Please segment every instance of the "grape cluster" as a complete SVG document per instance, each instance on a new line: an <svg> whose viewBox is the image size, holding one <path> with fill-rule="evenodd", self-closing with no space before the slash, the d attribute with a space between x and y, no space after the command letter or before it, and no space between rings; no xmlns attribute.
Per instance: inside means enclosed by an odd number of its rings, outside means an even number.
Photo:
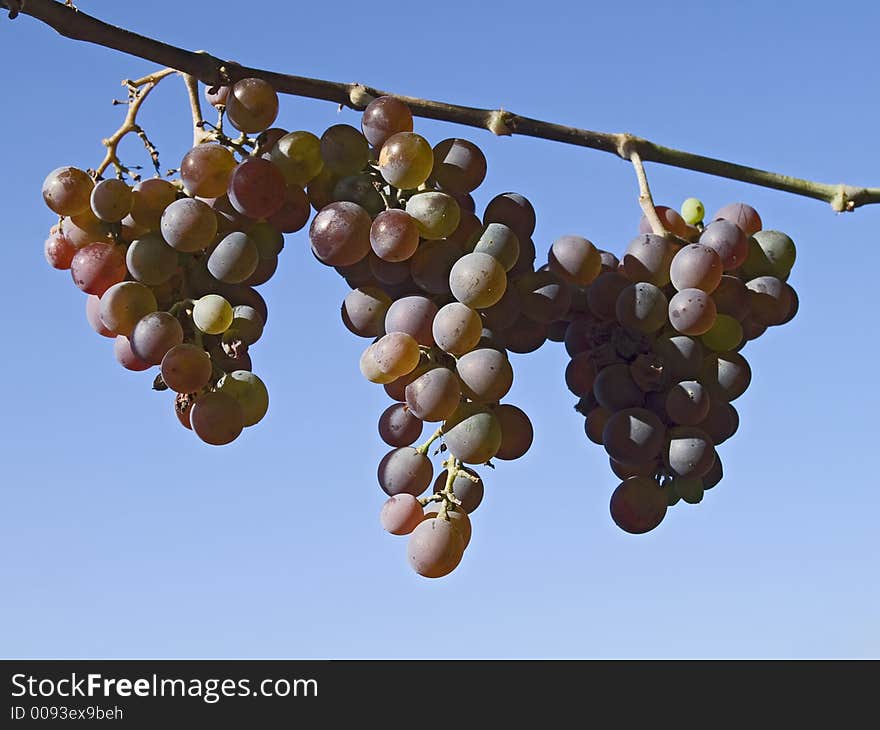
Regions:
<svg viewBox="0 0 880 730"><path fill-rule="evenodd" d="M199 144L184 155L176 182L157 177L132 183L117 178L98 180L74 166L56 169L44 180L43 197L49 208L61 217L45 244L46 259L55 269L70 270L75 285L87 294L86 317L98 334L114 339L115 358L126 370L141 371L160 366L153 388L176 392L175 411L180 423L208 444L225 445L263 418L268 408L268 391L260 378L253 374L249 348L261 338L267 317L266 303L256 289L274 275L286 233L297 231L307 224L311 209L302 185L271 159L272 139L285 139L283 130L266 130L278 114L278 95L268 83L247 78L208 100L224 107L228 121L242 133L264 132L255 140L243 139L254 151L221 135L222 143Z"/></svg>
<svg viewBox="0 0 880 730"><path fill-rule="evenodd" d="M696 503L722 479L722 464L715 447L734 435L740 419L732 402L747 390L752 370L740 350L771 327L789 322L797 313L798 297L787 280L795 260L795 245L785 233L763 229L761 218L753 208L740 202L722 207L705 226L703 203L691 197L682 205L682 213L659 205L655 210L670 236L655 235L643 216L638 237L630 242L621 262L606 256L600 275L574 296L563 338L570 360L564 377L569 388L580 400L575 408L585 416L586 437L607 450L612 471L622 480L613 493L610 506L613 521L627 533L646 533L659 525L669 507L681 501Z"/></svg>
<svg viewBox="0 0 880 730"><path fill-rule="evenodd" d="M381 511L381 526L394 535L409 535L408 555L411 568L425 577L442 577L458 566L471 535L470 516L483 500L483 480L470 466L520 458L531 446L533 431L527 415L514 405L501 403L515 378L506 349L522 352L536 348L545 338L546 318L530 325L531 340L523 341L517 324L524 315L517 290L540 290L556 281L534 280L534 209L525 197L510 192L495 197L478 219L471 194L486 176L486 158L478 147L464 139L446 139L433 146L413 131L413 119L408 107L391 97L379 97L364 110L361 131L341 125L328 129L321 141L324 168L308 187L313 204L320 209L310 227L311 248L318 261L336 268L352 289L342 303L342 321L353 334L372 340L360 356L360 371L371 382L383 385L393 403L379 416L378 434L391 448L378 465L378 482L388 498ZM436 478L429 450L441 438L442 470ZM416 447L426 422L440 425L425 443ZM318 194L333 189L333 202L323 202Z"/></svg>

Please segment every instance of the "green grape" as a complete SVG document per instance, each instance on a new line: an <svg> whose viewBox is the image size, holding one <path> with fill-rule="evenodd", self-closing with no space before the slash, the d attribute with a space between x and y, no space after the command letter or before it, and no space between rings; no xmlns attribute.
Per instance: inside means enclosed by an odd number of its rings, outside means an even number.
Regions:
<svg viewBox="0 0 880 730"><path fill-rule="evenodd" d="M500 223L489 223L479 236L472 250L476 252L486 253L495 258L504 268L507 273L515 266L519 257L520 249L519 239L510 227Z"/></svg>
<svg viewBox="0 0 880 730"><path fill-rule="evenodd" d="M305 186L322 172L324 164L321 154L321 141L313 134L306 131L295 131L284 136L276 142L270 153L270 159L281 171L288 185Z"/></svg>
<svg viewBox="0 0 880 730"><path fill-rule="evenodd" d="M503 437L499 420L489 408L475 403L462 403L442 426L444 442L451 453L465 463L478 464L487 462L497 454L501 447Z"/></svg>
<svg viewBox="0 0 880 730"><path fill-rule="evenodd" d="M459 225L461 214L459 205L455 199L446 193L438 192L423 192L413 196L406 202L406 212L415 220L422 238L429 240L435 240L447 237L453 233Z"/></svg>
<svg viewBox="0 0 880 730"><path fill-rule="evenodd" d="M681 499L690 504L696 504L703 500L704 488L702 478L690 478L674 477L666 486L671 488Z"/></svg>
<svg viewBox="0 0 880 730"><path fill-rule="evenodd" d="M216 294L208 294L195 301L192 316L194 323L199 330L210 335L219 335L226 331L233 321L233 308L225 298Z"/></svg>
<svg viewBox="0 0 880 730"><path fill-rule="evenodd" d="M431 146L422 136L412 132L400 132L391 136L383 145L379 154L379 170L383 177L389 184L401 189L415 189L426 181L431 173L434 158Z"/></svg>
<svg viewBox="0 0 880 730"><path fill-rule="evenodd" d="M743 339L743 328L739 321L730 315L718 314L714 323L710 329L701 336L702 343L710 350L717 352L721 352L735 350Z"/></svg>
<svg viewBox="0 0 880 730"><path fill-rule="evenodd" d="M133 241L126 251L126 266L133 277L142 283L152 286L156 286L164 283L170 279L178 269L178 253L166 243L159 233L148 233Z"/></svg>
<svg viewBox="0 0 880 730"><path fill-rule="evenodd" d="M749 279L764 276L772 276L784 280L789 274L795 262L796 256L796 247L791 238L782 232L770 230L760 230L749 241L748 254L745 261L742 265L742 269Z"/></svg>
<svg viewBox="0 0 880 730"><path fill-rule="evenodd" d="M237 370L223 376L218 383L218 391L229 395L236 400L241 408L245 427L253 426L263 418L268 410L269 402L268 390L263 382L257 375L245 370Z"/></svg>
<svg viewBox="0 0 880 730"><path fill-rule="evenodd" d="M697 198L692 197L685 200L681 206L681 214L685 221L690 225L695 225L703 220L705 213L705 209L703 203Z"/></svg>
<svg viewBox="0 0 880 730"><path fill-rule="evenodd" d="M458 301L474 309L483 309L496 304L503 296L507 286L507 277L503 266L493 257L487 253L474 252L461 257L452 267L449 274L449 285L453 294Z"/></svg>

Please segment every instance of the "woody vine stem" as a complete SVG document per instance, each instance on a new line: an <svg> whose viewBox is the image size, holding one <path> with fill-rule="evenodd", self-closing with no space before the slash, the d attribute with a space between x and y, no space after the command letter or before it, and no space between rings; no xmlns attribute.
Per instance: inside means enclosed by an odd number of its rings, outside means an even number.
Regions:
<svg viewBox="0 0 880 730"><path fill-rule="evenodd" d="M409 106L414 115L488 130L499 136L526 135L609 152L632 162L638 172L645 162L654 162L736 180L824 201L838 212L851 211L860 206L880 203L880 187L863 187L844 184L830 184L793 177L666 147L632 135L592 131L525 117L503 109L483 109L394 94L357 83L343 83L296 76L226 62L209 54L190 51L111 25L78 10L70 4L51 0L0 0L0 7L8 9L11 19L22 13L42 21L66 37L107 47L172 68L210 85L222 85L247 77L259 77L271 83L277 92L330 101L357 110L362 110L374 98L381 95L395 96ZM646 185L640 185L643 197Z"/></svg>

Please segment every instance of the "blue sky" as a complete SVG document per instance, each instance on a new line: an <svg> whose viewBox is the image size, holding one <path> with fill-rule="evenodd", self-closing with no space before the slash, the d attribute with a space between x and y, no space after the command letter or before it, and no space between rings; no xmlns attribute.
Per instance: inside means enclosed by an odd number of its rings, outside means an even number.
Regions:
<svg viewBox="0 0 880 730"><path fill-rule="evenodd" d="M124 371L84 318L84 298L68 277L44 264L42 245L53 219L39 197L45 173L60 165L95 166L123 111L108 102L120 93L119 80L149 73L150 63L65 39L30 18L0 22L3 110L0 125L5 350L0 493L0 654L7 657L860 657L880 655L876 367L879 206L840 216L819 202L675 169L647 166L656 200L674 206L694 194L711 209L742 199L761 211L766 227L788 231L800 251L791 281L800 293L800 315L744 350L755 372L751 388L737 403L741 430L720 448L726 477L698 506L681 504L648 536L627 536L610 521L607 502L616 483L602 449L587 441L564 384L565 350L551 342L534 355L514 357L515 383L508 400L529 412L537 432L531 453L486 475L486 498L473 517L474 536L461 567L443 581L420 580L405 564L406 541L381 532L375 466L386 449L374 429L386 395L358 375L361 341L345 331L338 314L346 284L312 258L304 232L289 237L276 277L262 289L271 309L266 334L252 350L255 370L269 386L271 405L265 421L222 450L204 445L177 425L168 395L150 392L151 374ZM527 115L599 130L628 131L666 145L824 181L880 185L876 40L880 6L857 0L843 13L828 13L827 3L475 3L413 4L392 15L346 0L314 15L283 2L232 3L185 3L156 0L150 4L81 0L81 10L170 42L254 65L477 106L501 106ZM639 213L632 168L610 155L527 138L497 139L485 132L417 119L416 129L433 141L460 134L483 146L490 174L475 196L480 206L505 189L525 193L538 210L538 256L561 234L579 234L619 254L637 230ZM142 121L170 168L190 143L189 116L181 83L169 78L146 105ZM358 115L324 102L284 97L279 124L318 132L337 122L358 123ZM129 160L140 154L134 142L123 150Z"/></svg>

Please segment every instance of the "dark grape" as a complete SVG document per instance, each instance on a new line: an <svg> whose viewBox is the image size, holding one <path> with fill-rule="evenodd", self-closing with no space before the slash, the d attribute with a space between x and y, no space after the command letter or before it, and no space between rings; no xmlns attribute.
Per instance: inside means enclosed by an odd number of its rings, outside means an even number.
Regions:
<svg viewBox="0 0 880 730"><path fill-rule="evenodd" d="M700 335L708 331L715 322L716 314L715 302L710 295L699 289L683 289L674 295L670 301L668 307L669 319L674 329L683 335Z"/></svg>
<svg viewBox="0 0 880 730"><path fill-rule="evenodd" d="M468 193L476 189L484 180L487 170L487 164L485 156L477 146L468 140L457 138L442 140L433 148L433 178L444 190L455 193Z"/></svg>
<svg viewBox="0 0 880 730"><path fill-rule="evenodd" d="M619 271L608 271L600 274L587 290L587 300L588 306L593 315L604 321L613 321L616 317L616 303L621 292L631 284L630 280Z"/></svg>
<svg viewBox="0 0 880 730"><path fill-rule="evenodd" d="M669 430L669 437L667 445L664 451L664 462L674 476L684 478L700 478L710 469L715 458L714 446L706 433L699 428L690 426L678 426Z"/></svg>
<svg viewBox="0 0 880 730"><path fill-rule="evenodd" d="M286 183L281 171L271 161L258 157L252 157L243 161L234 169L228 183L227 194L230 203L239 213L255 220L268 218L280 210L287 197Z"/></svg>
<svg viewBox="0 0 880 730"><path fill-rule="evenodd" d="M152 286L157 286L169 280L178 269L178 253L165 242L159 233L148 233L131 243L126 252L126 265L132 276L140 282Z"/></svg>
<svg viewBox="0 0 880 730"><path fill-rule="evenodd" d="M332 197L333 202L348 202L355 203L364 208L372 217L385 210L385 203L373 183L373 179L369 175L363 174L344 176L336 182L333 188Z"/></svg>
<svg viewBox="0 0 880 730"><path fill-rule="evenodd" d="M662 288L670 282L670 267L672 259L676 252L675 247L665 238L652 234L642 234L629 243L622 262L622 271L631 282L648 282Z"/></svg>
<svg viewBox="0 0 880 730"><path fill-rule="evenodd" d="M369 157L369 143L362 133L350 125L338 124L328 128L323 134L320 141L320 151L325 166L340 176L350 175L361 171L367 164Z"/></svg>
<svg viewBox="0 0 880 730"><path fill-rule="evenodd" d="M428 370L423 374L414 379L405 389L406 404L411 412L418 418L426 422L438 422L443 421L451 416L458 406L461 398L461 386L455 373L444 367L437 367Z"/></svg>
<svg viewBox="0 0 880 730"><path fill-rule="evenodd" d="M418 249L409 260L411 277L419 288L429 294L450 294L450 274L453 267L461 256L461 251L457 245L450 243L447 239L438 241L427 241L421 244Z"/></svg>
<svg viewBox="0 0 880 730"><path fill-rule="evenodd" d="M708 225L704 230L699 239L699 243L713 249L719 255L724 270L729 271L737 268L745 261L749 248L748 238L736 224L727 220L716 220Z"/></svg>
<svg viewBox="0 0 880 730"><path fill-rule="evenodd" d="M394 301L388 308L385 319L385 332L404 332L410 335L422 346L429 347L434 346L434 340L432 332L433 321L438 311L436 304L424 296L409 296Z"/></svg>
<svg viewBox="0 0 880 730"><path fill-rule="evenodd" d="M705 352L700 342L694 338L683 335L673 335L660 336L654 343L654 349L661 359L665 377L669 378L669 382L695 379L701 372Z"/></svg>
<svg viewBox="0 0 880 730"><path fill-rule="evenodd" d="M735 408L729 403L722 401L716 400L711 402L706 417L697 424L709 437L714 445L719 445L735 434L739 424L739 417Z"/></svg>
<svg viewBox="0 0 880 730"><path fill-rule="evenodd" d="M613 473L623 481L632 477L654 477L659 470L658 464L656 460L651 461L639 464L626 464L609 457L609 464Z"/></svg>
<svg viewBox="0 0 880 730"><path fill-rule="evenodd" d="M629 366L623 363L609 365L599 371L594 380L593 391L598 403L609 411L614 412L628 408L643 406L644 394L632 377Z"/></svg>
<svg viewBox="0 0 880 730"><path fill-rule="evenodd" d="M608 419L603 429L602 438L606 451L613 460L626 464L644 464L654 461L663 447L666 430L663 424L655 414L645 408L628 408L612 414Z"/></svg>
<svg viewBox="0 0 880 730"><path fill-rule="evenodd" d="M533 427L527 414L516 406L509 404L501 404L494 408L494 413L501 426L502 438L501 446L496 454L495 458L503 460L513 460L523 457L530 447L533 441L534 433Z"/></svg>
<svg viewBox="0 0 880 730"><path fill-rule="evenodd" d="M572 357L565 370L565 382L569 390L575 395L582 398L591 392L596 375L596 370L591 358L590 352L583 352Z"/></svg>
<svg viewBox="0 0 880 730"><path fill-rule="evenodd" d="M615 308L616 316L621 325L629 329L644 333L650 333L655 332L664 326L667 320L668 304L667 300L661 289L647 282L640 282L629 285L619 293Z"/></svg>
<svg viewBox="0 0 880 730"><path fill-rule="evenodd" d="M505 330L512 326L522 314L519 295L515 287L508 287L500 300L490 307L483 309L480 314L485 325L491 329Z"/></svg>
<svg viewBox="0 0 880 730"><path fill-rule="evenodd" d="M483 348L470 351L457 360L456 371L461 382L463 393L474 402L493 403L497 402L506 395L513 383L513 371L510 363L506 356L497 350L490 348Z"/></svg>
<svg viewBox="0 0 880 730"><path fill-rule="evenodd" d="M195 393L207 386L210 381L212 373L211 359L203 349L191 344L183 343L173 347L166 353L161 362L161 372L163 380L168 387L179 393Z"/></svg>
<svg viewBox="0 0 880 730"><path fill-rule="evenodd" d="M180 173L181 179L187 191L193 196L205 198L216 198L225 194L231 177L237 164L231 150L218 144L198 144L185 154L180 166Z"/></svg>
<svg viewBox="0 0 880 730"><path fill-rule="evenodd" d="M241 407L237 401L229 395L221 392L211 392L200 396L193 406L190 412L190 421L192 429L203 442L213 445L224 445L232 442L239 436L244 427Z"/></svg>
<svg viewBox="0 0 880 730"><path fill-rule="evenodd" d="M622 481L612 494L610 506L611 516L617 526L632 534L643 534L657 527L664 518L667 508L667 495L653 478L636 476Z"/></svg>
<svg viewBox="0 0 880 730"><path fill-rule="evenodd" d="M679 382L672 386L667 393L665 401L665 409L671 422L680 425L696 425L703 421L709 413L710 407L710 401L709 394L699 381L690 380Z"/></svg>
<svg viewBox="0 0 880 730"><path fill-rule="evenodd" d="M394 449L386 454L381 461L378 468L378 482L383 491L390 496L407 493L417 497L427 489L433 476L433 467L427 456L414 448L408 446Z"/></svg>
<svg viewBox="0 0 880 730"><path fill-rule="evenodd" d="M503 340L499 334L490 330L494 336L487 341L502 340L494 344L486 344L486 329L479 347L505 347L512 352L520 354L526 354L537 350L546 341L548 332L548 324L536 321L526 316L521 316L511 327L504 331Z"/></svg>
<svg viewBox="0 0 880 730"><path fill-rule="evenodd" d="M57 232L50 235L45 242L44 252L47 263L54 268L60 270L69 270L77 249L69 239L61 233Z"/></svg>
<svg viewBox="0 0 880 730"><path fill-rule="evenodd" d="M257 133L269 128L276 119L278 112L279 102L277 94L272 86L264 80L256 78L247 78L238 81L232 85L226 99L226 116L233 127L248 134Z"/></svg>
<svg viewBox="0 0 880 730"><path fill-rule="evenodd" d="M370 250L370 231L372 220L366 210L354 203L346 202L337 202L329 205L316 215L312 222L309 234L313 251L320 261L330 266L348 266L364 258Z"/></svg>
<svg viewBox="0 0 880 730"><path fill-rule="evenodd" d="M485 463L495 456L501 447L502 435L500 423L493 413L483 406L473 403L462 403L455 412L443 425L444 442L451 453L463 462L471 464Z"/></svg>
<svg viewBox="0 0 880 730"><path fill-rule="evenodd" d="M54 170L45 178L42 188L43 199L48 207L54 212L61 216L74 216L87 210L90 206L90 198L94 183L91 177L84 171L74 167L62 167Z"/></svg>
<svg viewBox="0 0 880 730"><path fill-rule="evenodd" d="M404 210L396 209L391 209L379 213L372 223L370 233L370 242L373 250L379 258L391 262L398 262L410 259L417 249L419 244L419 229L415 219Z"/></svg>
<svg viewBox="0 0 880 730"><path fill-rule="evenodd" d="M684 246L673 257L670 268L670 277L672 285L679 291L692 288L701 290L707 293L712 293L717 287L723 275L723 268L721 258L713 248L698 243Z"/></svg>
<svg viewBox="0 0 880 730"><path fill-rule="evenodd" d="M399 132L411 132L413 128L413 119L412 114L406 104L390 96L384 96L376 98L365 108L362 118L362 130L369 143L379 149L393 135Z"/></svg>
<svg viewBox="0 0 880 730"><path fill-rule="evenodd" d="M408 285L415 289L415 285L410 276L410 266L408 261L392 262L383 260L371 252L366 258L370 271L376 280L381 284L391 287L398 287L402 285Z"/></svg>
<svg viewBox="0 0 880 730"><path fill-rule="evenodd" d="M518 238L511 228L503 224L497 223L487 225L474 246L474 251L488 254L496 259L504 268L506 272L510 271L518 260L520 250Z"/></svg>
<svg viewBox="0 0 880 730"><path fill-rule="evenodd" d="M382 290L374 287L362 287L351 291L344 299L341 311L343 323L354 334L361 337L378 337L385 333L384 323L386 314L391 303L390 297Z"/></svg>
<svg viewBox="0 0 880 730"><path fill-rule="evenodd" d="M600 445L604 445L603 434L604 428L612 413L601 406L596 406L588 411L585 420L585 432L588 438L594 443Z"/></svg>
<svg viewBox="0 0 880 730"><path fill-rule="evenodd" d="M530 239L535 230L536 220L535 211L528 199L518 193L509 192L498 195L490 201L486 207L483 218L484 225L497 222L509 226L517 235L521 244L526 239Z"/></svg>
<svg viewBox="0 0 880 730"><path fill-rule="evenodd" d="M579 236L567 235L558 239L552 244L548 257L550 270L558 275L569 284L580 286L585 286L593 282L600 273L602 262L598 249L588 240Z"/></svg>
<svg viewBox="0 0 880 730"><path fill-rule="evenodd" d="M410 534L425 517L421 503L413 495L404 493L392 496L384 503L380 515L380 523L383 529L394 535L403 535Z"/></svg>
<svg viewBox="0 0 880 730"><path fill-rule="evenodd" d="M460 500L460 509L467 514L473 513L481 503L484 495L484 485L482 480L475 471L464 466L456 474L453 480L452 490L456 498ZM448 472L442 470L434 481L433 492L436 494L442 492L446 487L448 479ZM476 481L470 479L467 475L474 477Z"/></svg>
<svg viewBox="0 0 880 730"><path fill-rule="evenodd" d="M704 357L700 380L709 390L711 396L718 396L723 400L729 402L734 400L745 392L751 380L751 368L743 356L735 352L713 353Z"/></svg>
<svg viewBox="0 0 880 730"><path fill-rule="evenodd" d="M694 477L690 478L674 477L665 485L665 489L669 489L686 502L690 504L696 504L702 501L704 489L702 479Z"/></svg>
<svg viewBox="0 0 880 730"><path fill-rule="evenodd" d="M160 227L162 236L167 243L176 250L188 253L193 253L205 249L213 242L218 230L218 224L217 217L211 207L202 201L190 198L184 198L175 201L168 206L162 215Z"/></svg>
<svg viewBox="0 0 880 730"><path fill-rule="evenodd" d="M71 261L70 271L74 282L78 288L87 293L102 296L107 289L125 278L127 271L123 249L106 243L91 243L77 250Z"/></svg>
<svg viewBox="0 0 880 730"><path fill-rule="evenodd" d="M768 326L783 324L790 311L791 307L791 288L787 286L785 282L773 276L760 276L747 282L746 287L749 291L749 301L751 318L760 324Z"/></svg>
<svg viewBox="0 0 880 730"><path fill-rule="evenodd" d="M402 403L395 403L388 407L381 415L378 424L379 435L386 444L395 447L411 446L420 436L423 429L423 422L411 412L408 406Z"/></svg>
<svg viewBox="0 0 880 730"><path fill-rule="evenodd" d="M464 542L459 532L448 519L426 519L416 526L409 538L407 549L409 563L415 572L425 577L432 578L442 577L450 573L460 563L464 549Z"/></svg>
<svg viewBox="0 0 880 730"><path fill-rule="evenodd" d="M739 277L732 275L723 275L721 279L719 285L712 293L712 297L715 302L718 315L726 315L731 316L741 322L749 313L750 308L749 301L749 295L744 283Z"/></svg>
<svg viewBox="0 0 880 730"><path fill-rule="evenodd" d="M229 284L235 284L243 282L249 278L255 271L259 262L259 254L255 244L244 232L234 232L229 234L220 241L211 253L207 262L207 267L210 274L220 281Z"/></svg>
<svg viewBox="0 0 880 730"><path fill-rule="evenodd" d="M571 287L552 271L544 270L520 276L515 282L522 313L526 316L538 322L548 323L564 317L571 304Z"/></svg>
<svg viewBox="0 0 880 730"><path fill-rule="evenodd" d="M460 356L474 349L478 344L482 334L482 322L478 312L458 302L452 302L439 309L433 319L431 327L433 340L442 350L456 356Z"/></svg>
<svg viewBox="0 0 880 730"><path fill-rule="evenodd" d="M706 490L710 489L718 484L723 477L723 466L720 458L716 453L716 458L711 468L703 475L702 480L703 489Z"/></svg>
<svg viewBox="0 0 880 730"><path fill-rule="evenodd" d="M716 220L723 219L731 222L737 225L744 233L747 237L753 235L762 229L762 221L760 216L754 208L744 203L733 203L724 206L712 216L711 220Z"/></svg>
<svg viewBox="0 0 880 730"><path fill-rule="evenodd" d="M182 343L184 338L183 330L178 320L167 312L152 312L143 317L136 323L130 338L131 349L138 358L151 365L159 365L167 352L173 347Z"/></svg>
<svg viewBox="0 0 880 730"><path fill-rule="evenodd" d="M284 200L279 210L267 217L267 221L276 229L284 233L292 233L300 230L307 224L311 211L309 200L302 188L295 185L286 186Z"/></svg>
<svg viewBox="0 0 880 730"><path fill-rule="evenodd" d="M132 371L143 371L149 368L150 364L140 359L134 352L131 347L129 339L123 335L119 335L115 337L114 346L114 354L117 361L125 368Z"/></svg>

